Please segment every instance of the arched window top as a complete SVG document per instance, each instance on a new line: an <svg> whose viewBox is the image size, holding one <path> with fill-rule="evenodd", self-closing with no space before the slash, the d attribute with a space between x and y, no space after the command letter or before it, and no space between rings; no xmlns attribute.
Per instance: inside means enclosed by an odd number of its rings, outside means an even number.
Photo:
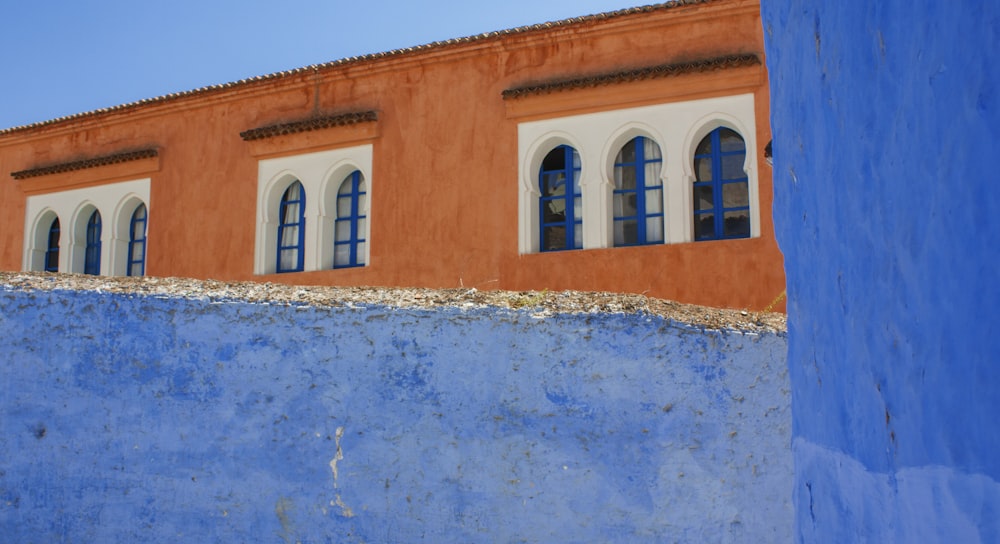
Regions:
<svg viewBox="0 0 1000 544"><path fill-rule="evenodd" d="M59 245L61 234L59 217L55 217L50 224L48 231L46 253L45 251L44 271L49 272L58 272L59 258Z"/></svg>
<svg viewBox="0 0 1000 544"><path fill-rule="evenodd" d="M100 274L101 254L101 238L102 226L101 215L99 211L94 210L88 220L86 228L86 239L84 269L84 274L89 274L96 275Z"/></svg>
<svg viewBox="0 0 1000 544"><path fill-rule="evenodd" d="M306 195L302 185L299 181L295 180L286 189L281 198L278 212L279 222L277 236L278 240L276 270L277 273L303 271L304 265L305 206Z"/></svg>
<svg viewBox="0 0 1000 544"><path fill-rule="evenodd" d="M337 191L336 214L334 229L334 253L333 268L343 268L364 266L365 262L366 247L367 217L365 211L367 207L367 193L365 180L360 171L356 170L346 176L341 183Z"/></svg>
<svg viewBox="0 0 1000 544"><path fill-rule="evenodd" d="M614 215L614 245L619 246L663 243L664 237L663 186L660 177L662 158L659 145L652 139L642 136L638 136L623 144L615 159L614 170L613 209Z"/></svg>
<svg viewBox="0 0 1000 544"><path fill-rule="evenodd" d="M580 181L581 164L579 154L574 148L567 145L559 145L548 153L543 159L539 174L539 196L541 251L551 251L582 248L582 207Z"/></svg>
<svg viewBox="0 0 1000 544"><path fill-rule="evenodd" d="M720 127L713 130L698 143L693 160L695 176L694 189L694 224L695 240L705 240L750 237L750 213L748 179L744 166L746 159L746 148L743 136L728 127Z"/></svg>

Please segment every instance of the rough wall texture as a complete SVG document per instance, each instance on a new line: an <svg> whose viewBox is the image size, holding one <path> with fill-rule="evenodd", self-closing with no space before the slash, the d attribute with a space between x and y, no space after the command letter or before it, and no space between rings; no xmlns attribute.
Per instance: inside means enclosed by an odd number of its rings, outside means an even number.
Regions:
<svg viewBox="0 0 1000 544"><path fill-rule="evenodd" d="M0 403L0 533L10 542L631 542L783 542L792 536L790 418L784 332L707 330L648 313L552 313L474 305L417 309L371 304L312 305L85 291L20 289L7 284L0 291Z"/></svg>
<svg viewBox="0 0 1000 544"><path fill-rule="evenodd" d="M1000 542L1000 426L996 425L1000 390L997 264L1000 260L1000 195L996 183L996 158L1000 152L999 72L993 55L1000 45L1000 4L980 1L961 5L939 2L799 2L778 0L762 3L772 96L776 226L787 269L796 491L797 542Z"/></svg>

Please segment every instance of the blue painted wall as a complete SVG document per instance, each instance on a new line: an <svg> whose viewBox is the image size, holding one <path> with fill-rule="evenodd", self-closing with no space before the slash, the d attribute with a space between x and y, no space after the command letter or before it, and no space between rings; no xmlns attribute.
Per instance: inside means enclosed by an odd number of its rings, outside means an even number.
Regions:
<svg viewBox="0 0 1000 544"><path fill-rule="evenodd" d="M767 1L761 4L772 95L776 229L787 267L790 352L789 363L792 384L797 542L1000 542L1000 189L997 162L1000 152L1000 73L995 56L1000 49L1000 2Z"/></svg>
<svg viewBox="0 0 1000 544"><path fill-rule="evenodd" d="M0 532L10 542L524 542L787 542L792 535L790 413L783 334L706 331L643 314L534 315L530 312L491 308L318 307L69 291L30 291L0 288L0 376L3 416L0 425Z"/></svg>

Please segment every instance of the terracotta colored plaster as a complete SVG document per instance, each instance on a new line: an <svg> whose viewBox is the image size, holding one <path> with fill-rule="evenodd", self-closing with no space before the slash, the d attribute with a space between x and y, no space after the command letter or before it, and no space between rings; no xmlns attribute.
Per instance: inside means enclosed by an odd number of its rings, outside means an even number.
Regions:
<svg viewBox="0 0 1000 544"><path fill-rule="evenodd" d="M772 235L770 173L760 148L757 155L761 236L756 239L519 255L517 242L518 208L517 122L531 119L745 92L756 93L758 143L769 141L767 76L762 65L576 90L504 101L501 92L521 85L739 53L764 56L758 2L735 0L681 7L442 46L269 79L0 135L0 201L7 212L0 220L0 269L21 269L25 196L57 187L13 181L8 173L79 156L97 156L143 146L159 149L158 163L138 173L105 168L60 177L59 187L118 181L132 175L152 178L147 265L148 275L311 284L624 291L714 306L763 309L784 289L782 258ZM373 143L370 263L363 268L262 276L253 275L258 159L359 144ZM377 110L378 121L247 142L239 134L253 128L339 112Z"/></svg>

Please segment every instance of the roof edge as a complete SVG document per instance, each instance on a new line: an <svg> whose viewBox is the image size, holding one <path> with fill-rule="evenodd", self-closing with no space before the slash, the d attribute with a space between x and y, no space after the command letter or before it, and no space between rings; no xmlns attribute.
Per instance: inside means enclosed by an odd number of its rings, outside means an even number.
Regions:
<svg viewBox="0 0 1000 544"><path fill-rule="evenodd" d="M721 0L671 0L666 2L641 6L517 27L458 38L432 42L422 45L351 57L243 79L232 82L205 86L190 90L171 93L141 100L4 129L0 129L0 137L16 133L143 107L191 97L234 89L268 81L281 79L301 74L385 59L457 45L474 43L509 36L597 21L612 19L635 14L666 10L687 6L718 2Z"/></svg>
<svg viewBox="0 0 1000 544"><path fill-rule="evenodd" d="M760 65L762 60L755 54L734 54L725 56L677 63L673 63L584 77L523 86L504 90L501 94L504 100L521 98L530 95L545 94L574 89L600 86L631 81L655 79L693 73Z"/></svg>
<svg viewBox="0 0 1000 544"><path fill-rule="evenodd" d="M62 173L133 161L156 157L158 156L158 150L154 147L140 150L125 152L79 160L60 163L13 172L10 175L16 180L20 180L54 174Z"/></svg>
<svg viewBox="0 0 1000 544"><path fill-rule="evenodd" d="M269 125L247 130L240 133L241 138L245 141L252 141L285 135L368 122L377 121L377 111L352 112L334 115L308 118L296 121Z"/></svg>

